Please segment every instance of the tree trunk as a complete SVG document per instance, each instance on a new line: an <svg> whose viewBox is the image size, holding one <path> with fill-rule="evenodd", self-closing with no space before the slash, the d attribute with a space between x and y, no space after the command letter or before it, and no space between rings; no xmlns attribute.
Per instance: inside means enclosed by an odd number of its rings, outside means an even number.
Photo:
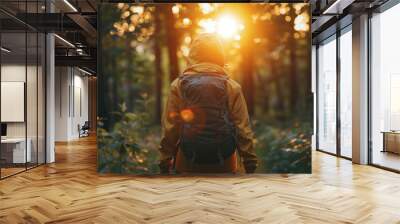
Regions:
<svg viewBox="0 0 400 224"><path fill-rule="evenodd" d="M178 59L177 55L178 47L179 34L177 28L176 30L175 24L176 20L173 14L171 9L173 5L174 4L168 4L164 7L165 17L166 26L167 42L168 49L169 65L169 72L170 82L171 82L176 78L177 78L179 74Z"/></svg>
<svg viewBox="0 0 400 224"><path fill-rule="evenodd" d="M161 10L159 10L159 7L156 7L155 18L155 30L154 49L155 61L156 83L156 92L155 113L155 123L158 124L160 123L162 114L162 76L161 53L161 48L160 44L161 40L161 17L160 19L161 14Z"/></svg>
<svg viewBox="0 0 400 224"><path fill-rule="evenodd" d="M135 91L133 87L134 82L133 81L133 73L132 75L133 67L133 56L132 51L134 50L129 47L129 49L126 49L126 55L128 63L127 64L127 68L125 71L125 77L127 78L127 82L125 85L127 93L127 98L123 99L127 107L127 111L132 112L134 108L134 105ZM126 46L130 46L131 38L126 38Z"/></svg>
<svg viewBox="0 0 400 224"><path fill-rule="evenodd" d="M109 105L111 106L111 109L107 115L108 119L109 118L107 122L107 127L110 128L115 124L116 118L115 120L115 115L110 112L120 111L119 105L120 101L120 100L117 89L118 89L118 82L120 78L121 77L109 77L108 79L111 91L110 90L111 96L110 94L111 101L108 101L113 105ZM112 71L115 71L117 68L116 62L115 60L111 60L112 62Z"/></svg>
<svg viewBox="0 0 400 224"><path fill-rule="evenodd" d="M289 41L290 61L290 80L289 78L290 84L290 99L289 104L291 114L295 114L297 109L298 99L298 93L297 72L297 65L296 67L297 62L296 53L297 48L296 47L296 41L294 38L294 23L294 19L292 19L292 24L289 31L290 35ZM290 14L291 18L295 18L296 16L293 7Z"/></svg>
<svg viewBox="0 0 400 224"><path fill-rule="evenodd" d="M274 80L277 99L274 110L275 115L280 115L284 113L284 103L283 105L284 99L283 88L281 84L282 80L282 73L280 69L277 69L277 63L278 62L274 61L271 64L271 70L272 74L276 75L277 78Z"/></svg>
<svg viewBox="0 0 400 224"><path fill-rule="evenodd" d="M261 77L260 75L259 80L260 83L263 87L263 96L262 94L263 100L263 110L265 114L269 115L270 113L270 91L271 85L269 81L268 80L272 78L275 75L273 74L272 73L272 60L273 59L269 58L267 63L268 63L269 72L267 77ZM267 52L269 52L268 49Z"/></svg>
<svg viewBox="0 0 400 224"><path fill-rule="evenodd" d="M307 65L309 65L305 71L303 71L303 81L304 79L306 84L302 84L306 86L305 89L306 94L304 105L307 109L307 112L309 112L309 114L312 114L313 104L313 96L311 91L312 89L312 76L308 74L312 74L311 57L311 51L307 50L305 51L306 56L303 58L307 59L305 61ZM306 49L311 49L311 42L309 41L306 46ZM306 35L306 40L310 40L310 35L308 32Z"/></svg>
<svg viewBox="0 0 400 224"><path fill-rule="evenodd" d="M254 115L254 54L253 50L254 46L253 38L251 18L247 18L245 22L245 29L242 35L242 42L241 46L242 52L242 61L241 65L243 73L242 74L242 81L243 93L247 103L248 111L250 116Z"/></svg>

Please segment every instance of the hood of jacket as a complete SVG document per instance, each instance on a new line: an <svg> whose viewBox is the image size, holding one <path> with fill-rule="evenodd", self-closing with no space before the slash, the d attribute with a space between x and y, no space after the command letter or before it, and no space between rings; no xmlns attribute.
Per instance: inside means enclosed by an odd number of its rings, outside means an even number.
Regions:
<svg viewBox="0 0 400 224"><path fill-rule="evenodd" d="M188 66L182 74L199 73L210 73L227 74L225 69L223 67L225 63L224 53L222 43L218 37L212 34L201 34L195 38L191 44L189 53L188 58Z"/></svg>

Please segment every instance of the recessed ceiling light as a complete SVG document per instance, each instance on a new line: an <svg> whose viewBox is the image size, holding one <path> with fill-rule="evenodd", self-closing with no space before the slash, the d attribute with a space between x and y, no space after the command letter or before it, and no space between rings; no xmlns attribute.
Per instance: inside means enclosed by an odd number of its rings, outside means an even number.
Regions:
<svg viewBox="0 0 400 224"><path fill-rule="evenodd" d="M79 70L85 74L89 75L90 76L94 75L89 72L85 70L78 67L78 71Z"/></svg>
<svg viewBox="0 0 400 224"><path fill-rule="evenodd" d="M1 47L1 51L3 51L7 53L10 53L12 51L4 47Z"/></svg>
<svg viewBox="0 0 400 224"><path fill-rule="evenodd" d="M75 48L75 44L74 46L73 44L62 37L56 34L54 34L54 36L69 46L73 48Z"/></svg>
<svg viewBox="0 0 400 224"><path fill-rule="evenodd" d="M78 10L67 0L63 0L65 4L69 6L69 8L71 8L74 12L78 12Z"/></svg>
<svg viewBox="0 0 400 224"><path fill-rule="evenodd" d="M344 9L354 2L356 0L335 0L327 9L326 8L322 14L326 15L327 14L342 14Z"/></svg>

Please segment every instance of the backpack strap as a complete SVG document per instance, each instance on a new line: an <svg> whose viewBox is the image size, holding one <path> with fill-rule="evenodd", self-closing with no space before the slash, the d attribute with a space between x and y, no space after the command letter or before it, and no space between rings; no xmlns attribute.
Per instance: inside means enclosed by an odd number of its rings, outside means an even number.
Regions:
<svg viewBox="0 0 400 224"><path fill-rule="evenodd" d="M183 122L179 121L178 127L180 136L179 137L178 141L176 145L177 150L176 151L174 156L173 157L173 168L175 171L176 165L176 160L177 154L181 144L183 136ZM178 76L178 92L180 100L180 101L184 103L185 102L183 92L181 86L182 79L187 75L183 74ZM179 106L179 110L185 109L184 108L184 106L180 105Z"/></svg>
<svg viewBox="0 0 400 224"><path fill-rule="evenodd" d="M232 131L234 143L236 150L236 151L240 151L238 140L238 137L237 130L234 124L233 124L229 115L229 103L228 90L228 84L229 78L228 75L225 83L226 99L226 113L224 117L225 120L226 118L226 122L230 124L232 128ZM239 159L241 158L239 155Z"/></svg>

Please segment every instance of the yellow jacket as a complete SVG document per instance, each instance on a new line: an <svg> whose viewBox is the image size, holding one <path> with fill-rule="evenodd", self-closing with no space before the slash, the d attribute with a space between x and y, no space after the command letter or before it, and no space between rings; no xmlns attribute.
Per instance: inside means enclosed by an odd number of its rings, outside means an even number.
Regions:
<svg viewBox="0 0 400 224"><path fill-rule="evenodd" d="M252 171L258 166L257 158L253 146L253 133L251 129L246 103L240 85L235 81L231 79L228 79L227 84L227 90L229 113L230 118L236 129L238 145L238 152L243 161L246 171ZM164 111L162 120L163 134L159 150L161 154L160 161L160 168L164 169L171 165L172 158L176 155L178 148L178 143L180 135L179 130L179 125L176 121L182 107L182 103L180 93L180 79L176 78L171 84L169 97ZM222 67L215 64L207 63L197 63L187 68L183 74L186 75L202 73L217 73L225 76L228 73Z"/></svg>

